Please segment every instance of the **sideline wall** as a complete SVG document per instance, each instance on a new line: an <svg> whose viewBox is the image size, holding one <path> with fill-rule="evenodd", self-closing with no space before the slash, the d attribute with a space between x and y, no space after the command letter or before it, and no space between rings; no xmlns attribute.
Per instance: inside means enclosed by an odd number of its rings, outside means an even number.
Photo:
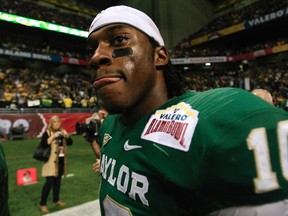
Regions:
<svg viewBox="0 0 288 216"><path fill-rule="evenodd" d="M51 113L43 114L37 113L39 114L0 114L0 132L6 137L8 137L10 127L16 127L22 124L25 128L25 138L30 138L41 137L45 131L50 119L53 115L57 115L61 117L62 123L62 127L70 134L76 134L75 126L77 122L85 123L85 119L92 116L93 113L67 113L55 114Z"/></svg>

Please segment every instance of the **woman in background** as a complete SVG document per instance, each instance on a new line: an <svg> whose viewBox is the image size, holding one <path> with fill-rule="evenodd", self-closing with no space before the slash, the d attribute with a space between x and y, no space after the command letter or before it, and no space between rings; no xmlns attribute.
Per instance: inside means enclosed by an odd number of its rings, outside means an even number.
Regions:
<svg viewBox="0 0 288 216"><path fill-rule="evenodd" d="M53 116L50 120L46 132L42 135L41 142L44 145L51 145L51 153L48 161L43 164L42 169L42 176L46 177L46 181L44 185L43 185L40 203L40 210L43 214L49 212L47 205L47 199L52 187L53 193L53 201L56 206L65 206L66 204L60 200L59 194L60 194L61 179L63 174L66 175L66 145L72 145L73 141L65 129L62 128L62 124L61 120L59 116Z"/></svg>

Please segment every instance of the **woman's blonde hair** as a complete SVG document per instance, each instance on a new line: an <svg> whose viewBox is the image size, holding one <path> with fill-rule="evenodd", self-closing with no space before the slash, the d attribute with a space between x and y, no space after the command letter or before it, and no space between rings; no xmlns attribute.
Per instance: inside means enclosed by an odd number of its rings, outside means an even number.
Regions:
<svg viewBox="0 0 288 216"><path fill-rule="evenodd" d="M49 123L47 128L50 132L51 131L54 129L52 127L53 123L58 122L60 122L60 129L62 125L62 123L61 118L58 116L54 115L54 117L53 115L49 121Z"/></svg>

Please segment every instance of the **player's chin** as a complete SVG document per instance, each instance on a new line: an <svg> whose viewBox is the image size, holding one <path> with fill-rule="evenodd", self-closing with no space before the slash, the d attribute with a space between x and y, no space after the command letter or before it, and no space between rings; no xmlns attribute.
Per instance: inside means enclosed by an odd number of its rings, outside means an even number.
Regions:
<svg viewBox="0 0 288 216"><path fill-rule="evenodd" d="M121 110L126 109L127 106L129 106L129 98L128 95L130 94L125 91L122 91L118 89L116 90L118 91L112 90L107 91L109 90L103 88L98 91L97 90L97 95L102 107L110 113L113 114L121 112Z"/></svg>
<svg viewBox="0 0 288 216"><path fill-rule="evenodd" d="M106 100L102 100L102 107L106 110L107 110L109 114L117 114L125 112L127 110L129 110L129 103L123 100L122 101L119 97L117 98L113 98L115 99L110 98Z"/></svg>

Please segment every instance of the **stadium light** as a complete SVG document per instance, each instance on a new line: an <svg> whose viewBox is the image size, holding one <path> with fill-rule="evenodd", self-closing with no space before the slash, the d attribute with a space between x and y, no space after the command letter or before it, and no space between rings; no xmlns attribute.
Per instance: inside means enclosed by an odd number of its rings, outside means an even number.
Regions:
<svg viewBox="0 0 288 216"><path fill-rule="evenodd" d="M7 13L1 12L0 13L0 20L1 20L14 23L16 24L23 25L31 27L40 28L45 30L59 32L59 33L63 33L75 36L87 38L88 36L88 31L85 31L68 27L52 23L39 20L37 20L25 17Z"/></svg>

